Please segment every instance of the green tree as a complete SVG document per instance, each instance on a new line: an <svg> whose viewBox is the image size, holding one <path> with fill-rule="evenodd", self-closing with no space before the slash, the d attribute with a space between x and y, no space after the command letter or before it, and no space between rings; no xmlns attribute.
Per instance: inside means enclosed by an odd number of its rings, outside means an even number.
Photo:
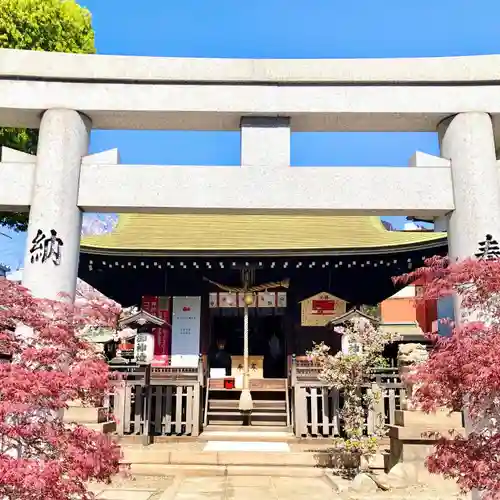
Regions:
<svg viewBox="0 0 500 500"><path fill-rule="evenodd" d="M380 304L376 304L378 305L365 305L361 306L360 310L365 314L366 314L376 319L381 319L381 309Z"/></svg>
<svg viewBox="0 0 500 500"><path fill-rule="evenodd" d="M94 34L91 23L91 15L89 11L79 5L73 0L0 0L0 48L76 53L95 53ZM36 153L38 130L24 129L0 128L0 146L5 146L24 151L32 154ZM4 225L18 231L26 230L27 224L27 214L19 213L0 213L0 225Z"/></svg>

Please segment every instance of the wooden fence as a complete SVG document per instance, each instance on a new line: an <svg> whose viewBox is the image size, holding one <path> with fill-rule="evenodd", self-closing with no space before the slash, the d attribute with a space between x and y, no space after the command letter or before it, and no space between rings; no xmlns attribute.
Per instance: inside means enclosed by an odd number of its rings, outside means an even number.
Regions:
<svg viewBox="0 0 500 500"><path fill-rule="evenodd" d="M143 435L146 441L152 436L198 436L201 430L202 410L204 403L204 371L201 359L199 366L194 368L177 368L169 366L162 368L149 368L134 366L113 366L112 370L119 373L120 379L113 383L113 390L109 398L109 406L117 422L117 435ZM342 435L342 423L340 413L343 403L343 393L330 388L319 379L320 368L308 361L294 358L291 363L290 377L291 389L291 419L296 437L313 436L332 437ZM405 390L396 369L373 371L371 379L371 383L360 389L364 392L379 392L381 396L371 408L366 408L366 434L372 434L380 424L393 424L395 411L400 408L405 399Z"/></svg>
<svg viewBox="0 0 500 500"><path fill-rule="evenodd" d="M119 373L120 379L113 383L113 391L110 395L109 404L112 412L117 422L117 435L141 435L146 437L155 436L185 435L198 436L200 432L201 418L203 377L201 365L196 368L181 368L169 367L149 369L145 367L125 367L121 366L112 368Z"/></svg>
<svg viewBox="0 0 500 500"><path fill-rule="evenodd" d="M293 359L291 370L291 386L293 401L293 421L295 436L300 437L308 436L327 437L338 436L342 434L342 423L339 415L343 404L343 393L329 387L319 379L320 367L307 360ZM405 390L396 369L373 370L371 383L361 388L362 394L367 392L373 395L379 394L371 408L366 408L365 432L372 435L377 427L394 423L395 411L399 409L405 400Z"/></svg>

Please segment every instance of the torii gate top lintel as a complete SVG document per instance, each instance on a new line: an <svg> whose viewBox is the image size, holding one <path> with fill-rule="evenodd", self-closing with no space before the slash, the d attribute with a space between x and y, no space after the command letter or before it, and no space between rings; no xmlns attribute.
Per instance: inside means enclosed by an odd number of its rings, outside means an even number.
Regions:
<svg viewBox="0 0 500 500"><path fill-rule="evenodd" d="M6 126L38 128L41 114L47 109L57 108L76 109L91 119L93 128L117 129L240 130L242 117L290 117L292 130L303 131L435 131L442 119L467 110L483 110L495 115L500 112L497 83L498 77L496 69L500 63L500 55L433 58L361 59L232 59L184 58L67 54L0 49L0 124Z"/></svg>

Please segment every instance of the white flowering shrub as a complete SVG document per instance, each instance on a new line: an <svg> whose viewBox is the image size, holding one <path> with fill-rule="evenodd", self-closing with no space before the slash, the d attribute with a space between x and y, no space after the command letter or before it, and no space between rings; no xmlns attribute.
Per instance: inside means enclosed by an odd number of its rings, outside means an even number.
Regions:
<svg viewBox="0 0 500 500"><path fill-rule="evenodd" d="M365 318L356 318L347 322L340 332L349 338L349 351L330 354L330 347L323 343L314 345L313 349L308 354L321 368L320 378L330 387L343 392L344 402L340 413L344 436L336 440L337 446L345 451L366 456L376 452L379 438L386 433L382 421L377 424L373 435L364 435L367 412L366 408L373 408L373 404L380 398L380 393L374 393L370 391L362 392L363 386L370 383L370 375L372 368L385 366L386 363L382 355L386 345L399 339L398 335L381 329Z"/></svg>

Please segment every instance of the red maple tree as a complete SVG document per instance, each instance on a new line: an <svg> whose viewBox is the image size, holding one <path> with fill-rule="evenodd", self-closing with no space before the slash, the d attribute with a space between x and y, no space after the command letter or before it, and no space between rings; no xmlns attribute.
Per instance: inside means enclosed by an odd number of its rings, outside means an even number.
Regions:
<svg viewBox="0 0 500 500"><path fill-rule="evenodd" d="M434 300L446 297L454 297L460 301L461 318L459 322L449 321L451 332L449 336L438 336L436 331L428 335L435 343L428 360L417 367L411 379L417 386L413 399L419 407L428 412L444 407L457 411L463 411L472 424L467 436L440 437L432 455L426 460L429 471L455 479L464 492L476 489L483 493L483 498L500 499L500 285L500 260L481 260L469 259L458 262L452 262L446 258L435 257L426 261L426 267L394 280L401 282L418 281L424 284L420 300Z"/></svg>
<svg viewBox="0 0 500 500"><path fill-rule="evenodd" d="M108 367L92 347L77 335L85 325L105 326L114 324L118 312L113 302L91 297L73 303L35 299L24 287L6 280L0 280L0 354L11 356L11 362L0 363L0 498L7 500L64 500L75 498L86 500L95 497L87 490L86 482L92 480L109 482L111 476L119 471L120 450L110 437L82 426L65 424L62 417L68 402L78 400L87 405L100 405L109 385Z"/></svg>

